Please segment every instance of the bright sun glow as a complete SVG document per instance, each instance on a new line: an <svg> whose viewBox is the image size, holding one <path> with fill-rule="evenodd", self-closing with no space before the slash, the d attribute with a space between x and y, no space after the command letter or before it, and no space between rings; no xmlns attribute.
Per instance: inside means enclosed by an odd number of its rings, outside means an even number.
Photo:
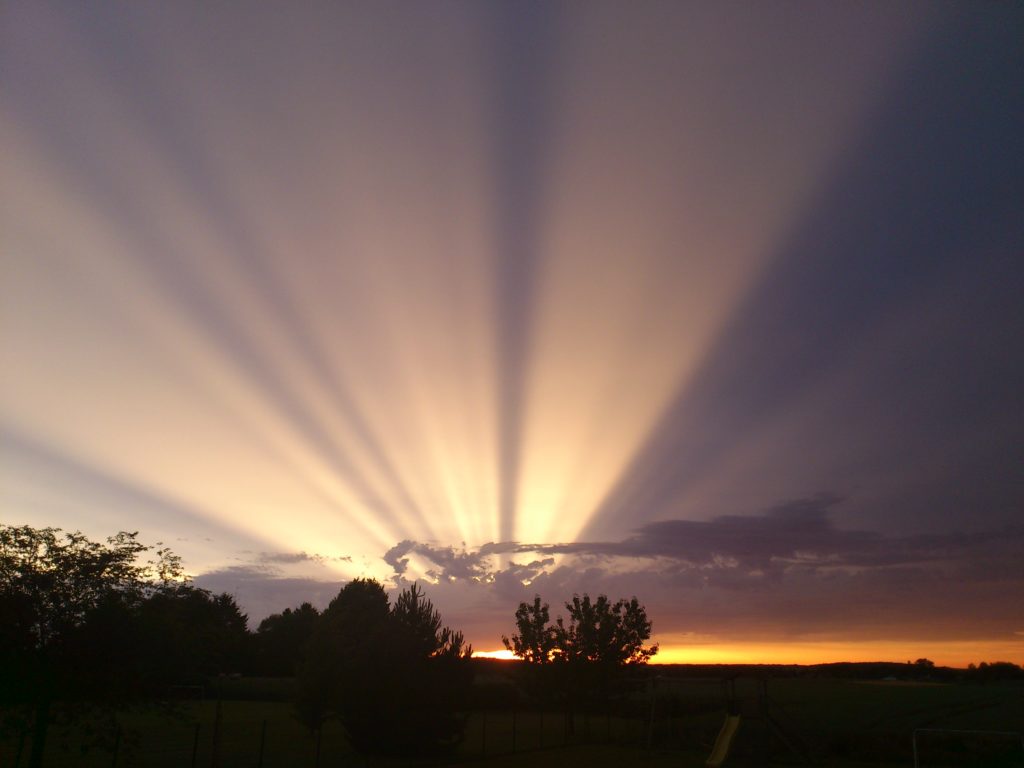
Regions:
<svg viewBox="0 0 1024 768"><path fill-rule="evenodd" d="M513 652L506 649L500 649L502 650L488 651L474 651L472 655L475 658L485 658L511 661L517 659Z"/></svg>

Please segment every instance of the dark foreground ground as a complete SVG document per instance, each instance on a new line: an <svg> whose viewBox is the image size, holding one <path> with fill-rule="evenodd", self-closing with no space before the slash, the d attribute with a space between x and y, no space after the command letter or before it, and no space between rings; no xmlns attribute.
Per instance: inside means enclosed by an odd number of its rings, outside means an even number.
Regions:
<svg viewBox="0 0 1024 768"><path fill-rule="evenodd" d="M961 682L832 679L823 677L741 678L731 684L717 677L685 675L669 669L641 683L629 701L613 709L577 712L570 723L564 711L541 711L514 695L514 687L498 666L479 676L478 708L467 715L466 737L455 753L441 763L514 768L644 766L703 766L730 705L741 713L741 724L726 765L735 767L810 764L854 768L914 765L914 737L916 733L919 766L1024 768L1024 747L1019 739L1000 734L955 734L950 731L1024 732L1024 686L1018 683L973 684ZM402 766L408 761L364 758L352 752L339 725L329 723L317 737L297 721L287 700L289 680L224 680L202 700L176 702L171 710L119 714L120 731L115 754L111 743L82 752L90 737L76 728L52 728L44 766L173 768L193 766L231 768L290 768L350 766ZM0 768L27 766L28 747L13 736L0 743Z"/></svg>

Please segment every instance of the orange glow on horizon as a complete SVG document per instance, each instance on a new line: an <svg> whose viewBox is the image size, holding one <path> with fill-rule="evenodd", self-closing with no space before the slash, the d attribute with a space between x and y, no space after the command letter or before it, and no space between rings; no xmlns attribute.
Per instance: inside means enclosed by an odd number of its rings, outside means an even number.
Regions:
<svg viewBox="0 0 1024 768"><path fill-rule="evenodd" d="M863 641L859 642L809 641L749 643L727 642L662 645L651 664L782 664L809 665L848 662L891 662L900 663L924 657L930 659L939 666L965 668L971 663L1002 661L1024 664L1024 643L1008 641L968 641ZM506 649L488 651L474 651L473 657L516 661L517 657Z"/></svg>
<svg viewBox="0 0 1024 768"><path fill-rule="evenodd" d="M942 666L965 668L971 663L999 661L1024 662L1024 642L987 640L920 641L875 640L850 642L832 641L780 641L757 643L730 642L687 644L662 644L653 662L663 664L790 664L807 665L846 662L905 662L925 657Z"/></svg>
<svg viewBox="0 0 1024 768"><path fill-rule="evenodd" d="M473 658L481 658L496 659L506 661L514 661L518 659L512 652L506 649L500 649L502 650L486 651L474 651L472 655Z"/></svg>

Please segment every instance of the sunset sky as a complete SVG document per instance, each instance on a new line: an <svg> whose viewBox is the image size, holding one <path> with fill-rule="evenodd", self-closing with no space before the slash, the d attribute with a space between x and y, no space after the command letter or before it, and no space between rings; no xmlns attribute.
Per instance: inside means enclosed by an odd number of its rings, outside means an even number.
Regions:
<svg viewBox="0 0 1024 768"><path fill-rule="evenodd" d="M0 521L57 526L102 538L124 528L173 547L201 587L234 593L252 621L308 599L321 607L353 576L376 577L396 589L414 579L479 651L499 648L519 602L538 593L556 609L575 592L641 598L653 620L662 661L828 661L847 660L1024 661L1024 5L1019 3L619 2L103 3L11 0L0 11Z"/></svg>

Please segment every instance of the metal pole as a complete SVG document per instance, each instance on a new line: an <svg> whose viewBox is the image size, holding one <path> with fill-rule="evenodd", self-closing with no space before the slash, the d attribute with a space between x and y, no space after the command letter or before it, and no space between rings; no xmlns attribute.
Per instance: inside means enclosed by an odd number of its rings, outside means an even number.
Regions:
<svg viewBox="0 0 1024 768"><path fill-rule="evenodd" d="M222 701L218 692L218 699L216 703L211 755L211 768L219 768L220 764L220 745L222 718Z"/></svg>
<svg viewBox="0 0 1024 768"><path fill-rule="evenodd" d="M193 742L191 764L191 768L195 768L197 761L201 723L196 723Z"/></svg>
<svg viewBox="0 0 1024 768"><path fill-rule="evenodd" d="M482 716L481 748L481 756L486 758L486 749L487 717L487 711L483 709Z"/></svg>
<svg viewBox="0 0 1024 768"><path fill-rule="evenodd" d="M37 704L33 728L33 733L31 749L29 760L29 768L42 768L44 750L47 737L50 703L49 696L45 695Z"/></svg>
<svg viewBox="0 0 1024 768"><path fill-rule="evenodd" d="M539 739L540 743L539 745L542 749L544 745L544 710L543 707L540 711L540 718Z"/></svg>
<svg viewBox="0 0 1024 768"><path fill-rule="evenodd" d="M118 724L116 732L111 763L111 768L116 768L122 733L120 724L119 726Z"/></svg>
<svg viewBox="0 0 1024 768"><path fill-rule="evenodd" d="M322 723L317 730L316 742L315 761L315 768L319 768L320 764L321 753L322 731Z"/></svg>
<svg viewBox="0 0 1024 768"><path fill-rule="evenodd" d="M654 677L652 680L651 693L651 702L648 727L647 740L647 749L650 749L652 745L653 737L656 697L656 693L658 678Z"/></svg>
<svg viewBox="0 0 1024 768"><path fill-rule="evenodd" d="M517 724L517 713L516 709L512 709L512 754L516 754L516 746Z"/></svg>
<svg viewBox="0 0 1024 768"><path fill-rule="evenodd" d="M20 734L17 752L14 761L14 768L20 768L20 764L28 731L23 729Z"/></svg>
<svg viewBox="0 0 1024 768"><path fill-rule="evenodd" d="M259 754L258 759L257 768L263 768L267 725L267 721L265 718L262 722L260 737Z"/></svg>

